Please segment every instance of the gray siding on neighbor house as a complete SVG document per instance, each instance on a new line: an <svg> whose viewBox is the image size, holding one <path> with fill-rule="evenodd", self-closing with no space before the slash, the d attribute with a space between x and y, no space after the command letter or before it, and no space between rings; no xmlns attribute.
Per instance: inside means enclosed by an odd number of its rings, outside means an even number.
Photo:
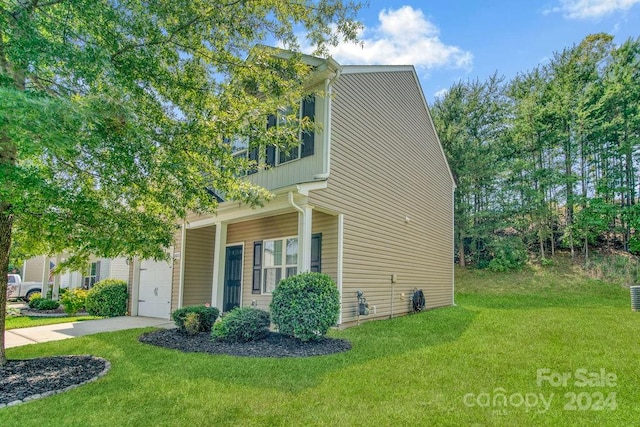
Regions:
<svg viewBox="0 0 640 427"><path fill-rule="evenodd" d="M129 277L129 266L126 258L114 258L110 260L109 273L109 278L128 281Z"/></svg>
<svg viewBox="0 0 640 427"><path fill-rule="evenodd" d="M369 318L401 314L410 310L410 298L414 288L424 289L428 308L453 304L453 258L453 182L414 74L412 70L350 74L346 66L345 72L335 84L332 114L331 174L327 189L311 192L310 204L344 213L343 323L355 321L357 289L363 290L370 305L376 307ZM391 274L397 274L397 283L392 287Z"/></svg>

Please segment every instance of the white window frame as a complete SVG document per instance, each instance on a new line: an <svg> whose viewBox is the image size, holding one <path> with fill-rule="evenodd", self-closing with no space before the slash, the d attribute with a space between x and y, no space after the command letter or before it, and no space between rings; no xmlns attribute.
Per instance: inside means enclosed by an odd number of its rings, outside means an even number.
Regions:
<svg viewBox="0 0 640 427"><path fill-rule="evenodd" d="M291 276L297 274L297 262L299 254L299 246L296 245L295 262L293 263L287 263L287 241L292 240L298 240L298 235L282 237L263 240L262 255L261 278L261 295L271 295L272 291L267 289L267 270L280 270L280 278L275 285L274 290L280 280ZM278 265L266 265L267 255L266 257L267 247L267 242L276 242L281 241L281 263ZM295 268L295 273L291 275L287 276L287 271L292 268Z"/></svg>
<svg viewBox="0 0 640 427"><path fill-rule="evenodd" d="M292 148L288 155L290 156L296 153L296 156L282 162L280 161L281 155L284 155L284 151L278 147L275 154L276 158L275 159L276 166L293 162L301 159L302 139L302 133L300 130L298 133L298 145ZM276 126L287 126L287 122L285 118L289 110L280 110L276 116ZM301 120L302 116L303 100L298 102L298 108L297 119Z"/></svg>

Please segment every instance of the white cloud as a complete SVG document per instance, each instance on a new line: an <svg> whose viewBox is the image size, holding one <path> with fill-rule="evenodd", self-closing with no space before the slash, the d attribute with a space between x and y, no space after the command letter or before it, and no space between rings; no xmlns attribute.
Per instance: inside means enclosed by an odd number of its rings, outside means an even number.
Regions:
<svg viewBox="0 0 640 427"><path fill-rule="evenodd" d="M414 65L419 68L427 69L446 67L470 70L472 65L473 55L469 52L463 50L456 46L447 45L440 40L438 27L427 19L420 9L415 9L410 6L403 6L397 10L389 9L384 9L378 14L379 24L376 28L364 28L359 36L363 45L349 44L343 44L331 49L331 55L340 63L345 64L371 65L376 64L401 65Z"/></svg>
<svg viewBox="0 0 640 427"><path fill-rule="evenodd" d="M449 90L449 88L444 88L435 92L434 97L435 99L443 98L448 94Z"/></svg>
<svg viewBox="0 0 640 427"><path fill-rule="evenodd" d="M640 3L640 0L560 0L560 5L544 11L546 13L562 13L566 18L573 19L596 19L621 11L627 11L636 4Z"/></svg>

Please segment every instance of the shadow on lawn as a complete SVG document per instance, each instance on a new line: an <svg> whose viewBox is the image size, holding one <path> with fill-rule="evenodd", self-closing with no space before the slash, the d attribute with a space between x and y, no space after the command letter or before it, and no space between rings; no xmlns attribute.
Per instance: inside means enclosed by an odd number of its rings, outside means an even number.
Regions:
<svg viewBox="0 0 640 427"><path fill-rule="evenodd" d="M145 345L145 352L140 352L140 369L145 371L156 370L162 374L179 368L181 380L202 380L209 378L213 381L255 387L272 388L289 392L297 392L318 384L327 373L366 363L378 359L384 359L422 348L435 346L457 340L471 324L477 313L460 307L449 307L388 320L370 322L341 331L332 331L332 336L349 340L353 346L350 351L326 356L317 356L305 358L262 358L209 355L198 353L185 353ZM158 359L173 364L173 367L158 363Z"/></svg>

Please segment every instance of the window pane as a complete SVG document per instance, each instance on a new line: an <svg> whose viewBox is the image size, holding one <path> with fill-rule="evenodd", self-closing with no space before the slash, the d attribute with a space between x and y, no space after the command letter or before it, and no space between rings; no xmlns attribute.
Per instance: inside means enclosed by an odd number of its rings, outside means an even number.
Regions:
<svg viewBox="0 0 640 427"><path fill-rule="evenodd" d="M282 274L281 268L265 268L264 272L263 293L271 293L276 287L281 278L281 272Z"/></svg>
<svg viewBox="0 0 640 427"><path fill-rule="evenodd" d="M287 239L286 254L286 265L297 265L298 243L298 238L293 238L291 239Z"/></svg>
<svg viewBox="0 0 640 427"><path fill-rule="evenodd" d="M247 150L249 145L249 141L248 137L244 136L234 135L231 140L231 144L232 152L235 153L240 151Z"/></svg>
<svg viewBox="0 0 640 427"><path fill-rule="evenodd" d="M297 273L297 267L287 267L286 270L286 277L290 277L296 275Z"/></svg>
<svg viewBox="0 0 640 427"><path fill-rule="evenodd" d="M263 265L266 267L274 266L278 266L282 265L282 240L265 240L264 243L264 254Z"/></svg>

